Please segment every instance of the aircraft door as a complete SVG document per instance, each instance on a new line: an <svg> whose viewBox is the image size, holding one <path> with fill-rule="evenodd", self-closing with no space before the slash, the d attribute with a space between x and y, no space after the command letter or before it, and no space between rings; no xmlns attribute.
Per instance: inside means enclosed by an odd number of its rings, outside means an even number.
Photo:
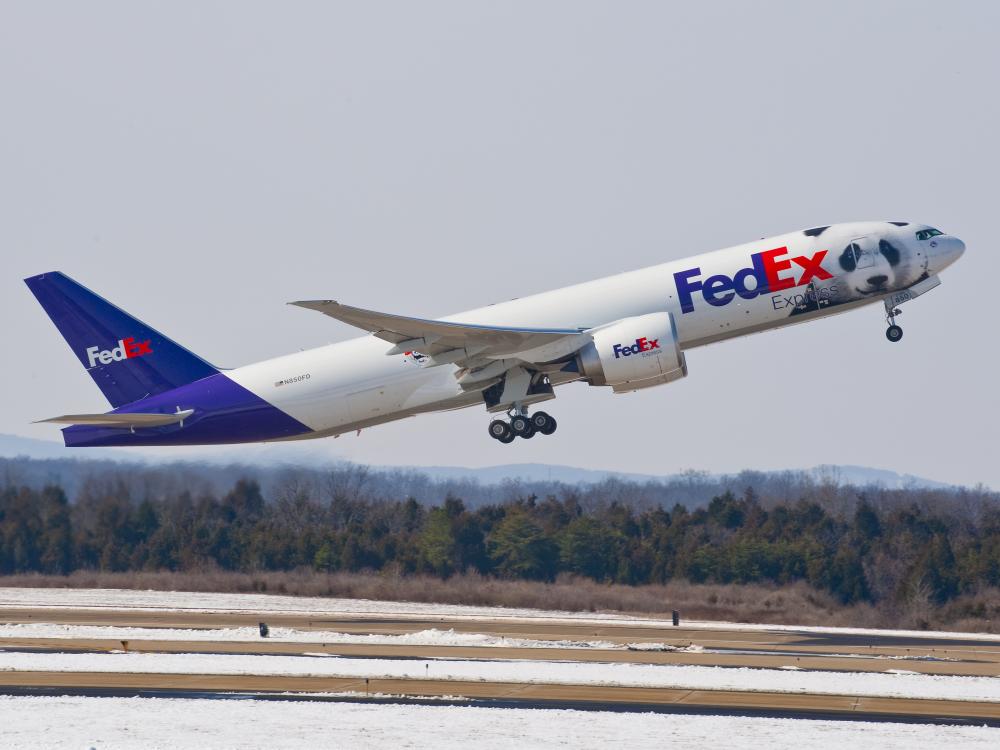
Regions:
<svg viewBox="0 0 1000 750"><path fill-rule="evenodd" d="M870 236L856 238L851 240L850 247L853 251L855 259L855 268L860 269L869 268L875 266L876 241Z"/></svg>

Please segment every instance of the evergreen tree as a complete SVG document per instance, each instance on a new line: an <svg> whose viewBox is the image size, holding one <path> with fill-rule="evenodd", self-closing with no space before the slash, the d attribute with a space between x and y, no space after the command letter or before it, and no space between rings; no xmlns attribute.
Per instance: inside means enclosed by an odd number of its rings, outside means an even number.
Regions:
<svg viewBox="0 0 1000 750"><path fill-rule="evenodd" d="M555 576L558 551L555 544L525 512L515 511L507 515L494 529L487 542L490 557L497 572L503 577L550 580Z"/></svg>
<svg viewBox="0 0 1000 750"><path fill-rule="evenodd" d="M562 532L559 538L560 569L584 575L599 581L605 581L616 572L619 541L617 535L595 518L588 516L580 516L571 521Z"/></svg>
<svg viewBox="0 0 1000 750"><path fill-rule="evenodd" d="M447 508L434 508L429 513L420 538L420 549L431 571L442 577L450 576L456 569L457 544L453 526L453 519Z"/></svg>

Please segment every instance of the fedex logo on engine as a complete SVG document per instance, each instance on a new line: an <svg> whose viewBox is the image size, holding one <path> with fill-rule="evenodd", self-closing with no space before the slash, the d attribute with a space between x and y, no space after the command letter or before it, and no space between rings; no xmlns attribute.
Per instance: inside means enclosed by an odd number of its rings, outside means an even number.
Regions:
<svg viewBox="0 0 1000 750"><path fill-rule="evenodd" d="M814 279L827 280L833 276L820 266L827 253L825 249L810 256L782 257L788 255L787 246L752 254L750 267L741 269L732 277L722 274L712 276L703 281L698 278L701 274L701 269L697 267L673 274L681 306L682 314L694 311L693 293L699 292L707 303L714 306L724 306L730 303L736 295L749 300L766 293L771 293L807 284ZM801 275L796 276L794 265L802 269ZM753 284L747 286L752 278Z"/></svg>
<svg viewBox="0 0 1000 750"><path fill-rule="evenodd" d="M616 359L659 349L658 339L649 339L644 337L636 339L634 343L630 345L615 344L613 347L613 352Z"/></svg>
<svg viewBox="0 0 1000 750"><path fill-rule="evenodd" d="M136 342L134 336L118 340L118 346L109 350L99 350L99 346L93 346L86 349L86 353L89 361L89 367L95 367L98 363L105 364L137 357L152 354L151 341Z"/></svg>

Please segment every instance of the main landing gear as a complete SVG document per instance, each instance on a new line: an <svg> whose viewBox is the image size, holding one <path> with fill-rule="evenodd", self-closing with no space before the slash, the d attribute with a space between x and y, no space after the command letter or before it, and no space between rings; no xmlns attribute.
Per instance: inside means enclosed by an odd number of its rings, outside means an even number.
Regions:
<svg viewBox="0 0 1000 750"><path fill-rule="evenodd" d="M496 419L490 422L488 429L490 436L502 443L511 443L517 436L528 440L537 433L545 435L550 435L555 432L557 425L556 420L545 412L539 411L529 417L525 411L514 411L509 421L501 419Z"/></svg>
<svg viewBox="0 0 1000 750"><path fill-rule="evenodd" d="M903 336L903 330L895 321L896 316L901 315L901 310L898 308L886 306L886 319L889 325L886 331L886 336L889 341L895 343L900 341Z"/></svg>

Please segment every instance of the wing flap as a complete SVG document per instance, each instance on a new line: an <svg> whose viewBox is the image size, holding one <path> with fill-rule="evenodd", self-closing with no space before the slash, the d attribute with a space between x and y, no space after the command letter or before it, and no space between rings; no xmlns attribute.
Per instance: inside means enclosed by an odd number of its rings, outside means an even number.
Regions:
<svg viewBox="0 0 1000 750"><path fill-rule="evenodd" d="M431 356L459 350L476 350L476 356L491 358L516 355L521 352L544 349L571 336L578 336L583 329L561 329L490 326L406 317L348 306L332 300L296 301L289 304L317 311L371 333L395 346L386 353L397 354L407 349Z"/></svg>
<svg viewBox="0 0 1000 750"><path fill-rule="evenodd" d="M37 421L41 423L49 423L111 427L127 429L135 428L164 426L181 422L193 413L194 409L187 409L172 414L152 413L119 413L97 414L73 414L59 416Z"/></svg>

